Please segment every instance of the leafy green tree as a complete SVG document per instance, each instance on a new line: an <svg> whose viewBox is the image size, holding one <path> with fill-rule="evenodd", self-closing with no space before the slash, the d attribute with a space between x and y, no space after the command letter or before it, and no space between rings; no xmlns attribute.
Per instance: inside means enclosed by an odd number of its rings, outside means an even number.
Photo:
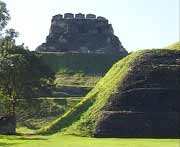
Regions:
<svg viewBox="0 0 180 147"><path fill-rule="evenodd" d="M0 0L0 107L0 113L4 113L6 111L9 115L16 116L16 110L18 102L22 102L28 103L32 98L39 97L40 93L50 91L54 78L54 74L50 68L44 64L40 57L40 55L36 52L32 52L30 51L22 45L18 46L16 45L15 38L18 37L18 33L13 29L6 30L4 35L2 32L10 18L8 11L6 8L6 4Z"/></svg>
<svg viewBox="0 0 180 147"><path fill-rule="evenodd" d="M15 116L16 108L17 101L22 99L27 100L34 97L38 96L41 91L49 89L49 87L53 85L52 84L54 78L54 74L50 68L43 63L38 53L34 52L30 52L29 50L25 49L23 45L17 46L15 45L14 36L8 36L8 33L5 38L1 41L0 48L0 90L4 96L5 95L6 95L10 104L9 110L8 112L13 116Z"/></svg>
<svg viewBox="0 0 180 147"><path fill-rule="evenodd" d="M2 31L2 29L6 26L8 21L9 21L10 17L9 13L6 7L6 4L2 1L0 0L0 31Z"/></svg>

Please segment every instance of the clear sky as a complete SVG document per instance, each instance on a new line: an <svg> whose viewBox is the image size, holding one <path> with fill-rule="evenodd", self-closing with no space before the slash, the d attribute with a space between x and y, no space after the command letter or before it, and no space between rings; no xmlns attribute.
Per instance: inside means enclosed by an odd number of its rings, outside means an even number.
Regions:
<svg viewBox="0 0 180 147"><path fill-rule="evenodd" d="M14 28L20 33L20 37L18 38L17 43L25 43L32 51L39 45L43 42L45 42L45 39L48 34L50 26L51 19L53 15L67 13L67 12L76 13L92 13L101 16L106 17L113 26L115 33L119 38L125 48L129 51L134 51L140 49L162 47L174 42L179 41L179 4L179 0L3 0L6 2L12 18L7 28Z"/></svg>

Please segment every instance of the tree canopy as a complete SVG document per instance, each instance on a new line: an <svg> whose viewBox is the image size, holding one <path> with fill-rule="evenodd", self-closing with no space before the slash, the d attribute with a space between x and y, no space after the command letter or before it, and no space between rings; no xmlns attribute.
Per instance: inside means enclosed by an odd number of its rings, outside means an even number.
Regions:
<svg viewBox="0 0 180 147"><path fill-rule="evenodd" d="M0 0L0 30L1 32L3 28L7 25L8 21L10 18L9 12L8 11L6 7L6 3L4 3L4 2Z"/></svg>
<svg viewBox="0 0 180 147"><path fill-rule="evenodd" d="M0 31L1 35L0 40L0 97L7 105L4 106L8 107L7 112L12 115L15 116L16 108L17 101L23 99L23 100L27 100L31 98L38 97L42 92L49 91L47 92L51 91L49 90L52 85L54 78L54 74L52 70L41 60L40 55L40 54L36 52L30 51L22 45L16 45L15 38L18 37L18 33L13 29L6 30L4 34L2 36L2 30L6 27L7 23L10 18L10 16L7 9L6 8L6 4L0 0Z"/></svg>
<svg viewBox="0 0 180 147"><path fill-rule="evenodd" d="M30 50L25 49L23 45L19 46L15 45L13 40L8 37L3 39L0 46L0 90L3 94L7 96L9 101L11 105L9 112L15 113L15 106L17 99L25 99L34 97L39 96L39 94L42 90L46 89L46 91L53 81L54 75L50 68L43 63L38 53L29 51Z"/></svg>

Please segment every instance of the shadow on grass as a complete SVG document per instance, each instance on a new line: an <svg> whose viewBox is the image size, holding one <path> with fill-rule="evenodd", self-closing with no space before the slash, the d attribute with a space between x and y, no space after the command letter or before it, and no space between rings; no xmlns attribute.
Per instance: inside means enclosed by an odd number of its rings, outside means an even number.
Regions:
<svg viewBox="0 0 180 147"><path fill-rule="evenodd" d="M47 138L35 137L29 138L31 137L20 137L16 138L11 138L8 140L49 140Z"/></svg>
<svg viewBox="0 0 180 147"><path fill-rule="evenodd" d="M20 144L18 143L0 143L0 147L12 147L14 145Z"/></svg>
<svg viewBox="0 0 180 147"><path fill-rule="evenodd" d="M68 111L68 112L63 115L65 116L61 116L59 120L55 120L56 122L50 126L47 130L43 131L42 131L39 133L37 133L45 136L53 134L61 131L62 129L72 125L74 121L75 122L76 122L81 119L82 114L88 110L94 103L95 100L93 99L87 99L85 102L84 100L82 104L80 104L80 103L76 105L77 106L73 107L73 109ZM95 97L96 93L97 94L96 92L93 96Z"/></svg>
<svg viewBox="0 0 180 147"><path fill-rule="evenodd" d="M20 137L14 136L16 137L10 136L0 136L0 139L15 140L48 140L48 138L36 137L32 137L34 136L30 137ZM1 147L1 142L0 145Z"/></svg>
<svg viewBox="0 0 180 147"><path fill-rule="evenodd" d="M15 137L9 136L0 136L0 139L6 139L1 142L0 143L0 147L10 147L23 143L20 141L25 141L28 140L26 141L30 140L32 141L35 140L33 141L40 140L49 140L47 138L35 137L30 137L32 138L28 137L21 137L13 136ZM6 143L6 140L19 141L15 143Z"/></svg>

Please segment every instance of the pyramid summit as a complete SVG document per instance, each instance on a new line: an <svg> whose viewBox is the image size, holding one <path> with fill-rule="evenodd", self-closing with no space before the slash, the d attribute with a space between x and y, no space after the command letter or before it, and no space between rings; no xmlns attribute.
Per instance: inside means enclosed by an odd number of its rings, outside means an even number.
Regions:
<svg viewBox="0 0 180 147"><path fill-rule="evenodd" d="M97 16L93 14L88 14L86 15L81 13L75 14L70 13L66 13L63 15L59 14L52 17L50 30L49 34L46 38L46 42L42 44L36 49L37 51L48 52L70 52L91 53L118 53L116 52L127 54L127 52L123 46L122 45L118 37L114 35L114 31L112 26L107 19L101 16Z"/></svg>

